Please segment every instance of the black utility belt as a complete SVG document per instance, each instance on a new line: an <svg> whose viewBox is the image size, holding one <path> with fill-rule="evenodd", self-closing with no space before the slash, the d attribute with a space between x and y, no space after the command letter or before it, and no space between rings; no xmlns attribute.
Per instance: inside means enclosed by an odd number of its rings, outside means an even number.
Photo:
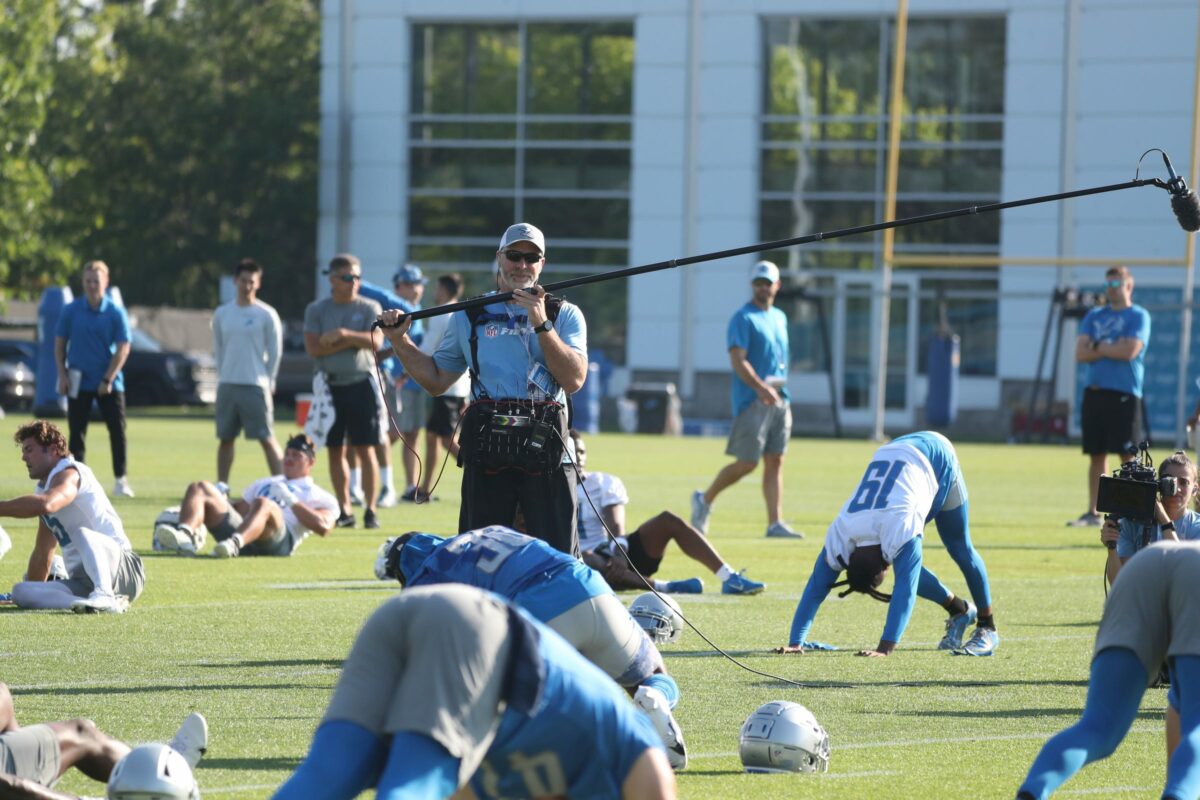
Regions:
<svg viewBox="0 0 1200 800"><path fill-rule="evenodd" d="M484 398L472 402L463 417L458 465L468 464L490 470L512 469L533 473L545 473L561 468L566 430L565 410L563 405L552 401L494 400Z"/></svg>

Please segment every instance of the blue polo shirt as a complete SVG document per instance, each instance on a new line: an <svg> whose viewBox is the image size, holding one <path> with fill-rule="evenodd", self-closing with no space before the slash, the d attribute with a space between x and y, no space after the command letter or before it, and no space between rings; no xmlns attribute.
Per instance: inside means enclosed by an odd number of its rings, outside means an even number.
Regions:
<svg viewBox="0 0 1200 800"><path fill-rule="evenodd" d="M529 373L536 362L545 367L545 358L540 346L538 334L532 331L523 306L498 302L486 306L478 326L479 375L483 390L493 399L530 398ZM467 372L470 356L470 323L465 312L459 311L452 315L445 334L434 356L435 363L440 370L455 374ZM554 329L563 342L586 357L587 351L586 321L577 306L564 302L554 323ZM566 393L559 387L554 398L558 403L565 403Z"/></svg>
<svg viewBox="0 0 1200 800"><path fill-rule="evenodd" d="M746 352L748 361L762 380L772 377L787 379L790 360L788 324L785 314L773 306L767 309L758 308L753 302L748 302L734 314L729 323L727 333L727 349L740 348ZM732 396L733 412L735 417L757 400L756 392L735 374L732 383ZM789 398L786 385L776 389L785 400Z"/></svg>
<svg viewBox="0 0 1200 800"><path fill-rule="evenodd" d="M381 286L369 282L364 279L360 283L359 294L363 297L378 302L383 310L398 309L407 314L419 310L420 306L409 302L393 292ZM393 355L383 361L382 366L386 373L394 379L398 379L404 375L404 369L398 358ZM421 344L423 336L423 325L421 320L416 320L410 328L409 335L417 345ZM410 378L403 388L415 389L420 387Z"/></svg>
<svg viewBox="0 0 1200 800"><path fill-rule="evenodd" d="M1080 335L1085 335L1096 341L1112 343L1124 338L1139 339L1143 344L1141 351L1131 362L1103 357L1089 364L1087 383L1089 387L1112 390L1139 397L1143 395L1144 362L1151 331L1151 315L1142 307L1135 304L1118 311L1105 306L1092 309L1083 319L1078 329Z"/></svg>
<svg viewBox="0 0 1200 800"><path fill-rule="evenodd" d="M86 297L80 297L64 307L57 324L55 336L67 340L66 358L68 369L78 369L83 373L79 391L96 392L119 343L129 342L131 338L130 327L125 309L105 295L97 309L91 308ZM118 372L111 386L112 391L124 391L123 372Z"/></svg>

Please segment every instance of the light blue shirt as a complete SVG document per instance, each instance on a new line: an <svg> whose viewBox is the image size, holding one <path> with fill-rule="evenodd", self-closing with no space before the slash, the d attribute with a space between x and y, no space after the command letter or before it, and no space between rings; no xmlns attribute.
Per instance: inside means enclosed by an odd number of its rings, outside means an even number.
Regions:
<svg viewBox="0 0 1200 800"><path fill-rule="evenodd" d="M767 309L760 308L751 302L747 302L731 318L727 331L727 349L739 348L745 351L747 360L761 379L776 378L786 381L790 359L788 324L787 319L783 312L773 306ZM735 374L732 383L732 401L734 417L738 415L758 399L755 391ZM789 397L785 383L776 389L785 400Z"/></svg>
<svg viewBox="0 0 1200 800"><path fill-rule="evenodd" d="M1119 521L1119 536L1116 549L1117 555L1122 558L1130 558L1143 547L1143 524L1125 518ZM1193 540L1200 539L1200 513L1188 509L1175 524L1176 535L1181 540ZM1161 527L1153 524L1148 544L1162 540Z"/></svg>
<svg viewBox="0 0 1200 800"><path fill-rule="evenodd" d="M479 364L477 370L482 391L492 399L514 399L531 397L530 373L535 364L547 367L538 336L533 330L522 307L512 303L494 303L486 306L477 326ZM470 323L465 311L452 314L446 333L432 358L440 371L456 374L467 371L470 361ZM586 324L582 312L572 304L564 302L554 323L554 330L563 342L586 358L587 352L587 337ZM552 399L564 404L567 393L559 386Z"/></svg>
<svg viewBox="0 0 1200 800"><path fill-rule="evenodd" d="M393 292L381 286L369 282L364 279L360 283L359 292L360 296L378 302L383 310L398 309L407 314L420 310L420 305L411 303ZM393 355L383 361L382 366L386 373L394 379L398 379L404 376L404 370L400 360ZM410 328L408 336L419 346L423 338L423 327L422 320L415 320ZM417 384L410 378L403 388L420 388Z"/></svg>
<svg viewBox="0 0 1200 800"><path fill-rule="evenodd" d="M1116 311L1106 306L1092 309L1080 323L1079 334L1104 343L1112 343L1124 338L1135 338L1144 344L1138 355L1130 361L1102 357L1088 365L1087 386L1117 391L1139 397L1143 395L1144 363L1146 350L1150 340L1151 326L1150 314L1142 307L1135 304L1126 309Z"/></svg>
<svg viewBox="0 0 1200 800"><path fill-rule="evenodd" d="M96 392L119 343L129 342L131 338L130 326L125 309L105 295L96 309L91 308L86 296L80 297L64 307L58 321L55 336L67 339L67 368L80 370L82 374L79 390L85 392ZM113 392L124 391L123 372L118 372L110 387Z"/></svg>

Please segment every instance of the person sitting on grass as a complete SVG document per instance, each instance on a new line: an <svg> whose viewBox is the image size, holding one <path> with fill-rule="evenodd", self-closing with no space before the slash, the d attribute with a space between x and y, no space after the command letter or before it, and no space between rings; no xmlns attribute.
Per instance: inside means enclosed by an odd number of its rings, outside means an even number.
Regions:
<svg viewBox="0 0 1200 800"><path fill-rule="evenodd" d="M216 486L206 481L198 481L189 485L181 502L178 523L159 523L154 530L154 549L195 556L204 546L204 537L199 526L204 525L218 541L212 554L219 558L246 556L290 556L311 532L325 537L334 527L339 513L339 503L333 495L316 485L311 476L315 461L315 450L312 440L304 434L299 434L286 441L282 475L259 479L246 488L241 499L232 500Z"/></svg>
<svg viewBox="0 0 1200 800"><path fill-rule="evenodd" d="M629 563L658 591L672 593L699 593L704 590L700 578L672 581L653 580L670 542L676 542L684 554L706 567L721 581L723 594L758 594L766 588L764 583L751 580L731 568L702 534L674 513L666 510L642 524L629 535L625 529L625 506L630 499L621 479L608 473L586 471L587 447L580 433L572 428L570 432L579 474L577 493L579 539L583 560L600 573L614 590L647 588L647 583L630 568ZM628 557L616 552L608 531L613 535Z"/></svg>
<svg viewBox="0 0 1200 800"><path fill-rule="evenodd" d="M18 724L11 693L6 685L0 681L0 800L75 800L75 796L49 789L73 766L95 781L108 782L118 766L132 751L129 746L105 733L90 720L82 719L42 723L23 727ZM169 745L186 761L189 769L194 768L207 749L207 725L204 716L194 712L186 717ZM155 797L160 795L143 794L134 796ZM110 787L110 797L117 797Z"/></svg>

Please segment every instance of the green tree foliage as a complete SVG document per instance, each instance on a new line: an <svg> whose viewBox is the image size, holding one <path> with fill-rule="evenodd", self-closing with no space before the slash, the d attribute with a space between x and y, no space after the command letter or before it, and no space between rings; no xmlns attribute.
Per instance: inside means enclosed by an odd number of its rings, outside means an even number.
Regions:
<svg viewBox="0 0 1200 800"><path fill-rule="evenodd" d="M264 294L287 316L298 316L314 287L320 13L314 0L225 0L98 3L81 0L17 0L19 5L46 7L38 46L50 62L40 139L30 152L49 188L43 227L53 235L44 243L67 255L53 269L33 263L24 271L13 270L11 285L32 292L50 276L58 282L87 258L107 260L127 302L205 307L218 301L218 280L243 256L253 256L265 266Z"/></svg>

